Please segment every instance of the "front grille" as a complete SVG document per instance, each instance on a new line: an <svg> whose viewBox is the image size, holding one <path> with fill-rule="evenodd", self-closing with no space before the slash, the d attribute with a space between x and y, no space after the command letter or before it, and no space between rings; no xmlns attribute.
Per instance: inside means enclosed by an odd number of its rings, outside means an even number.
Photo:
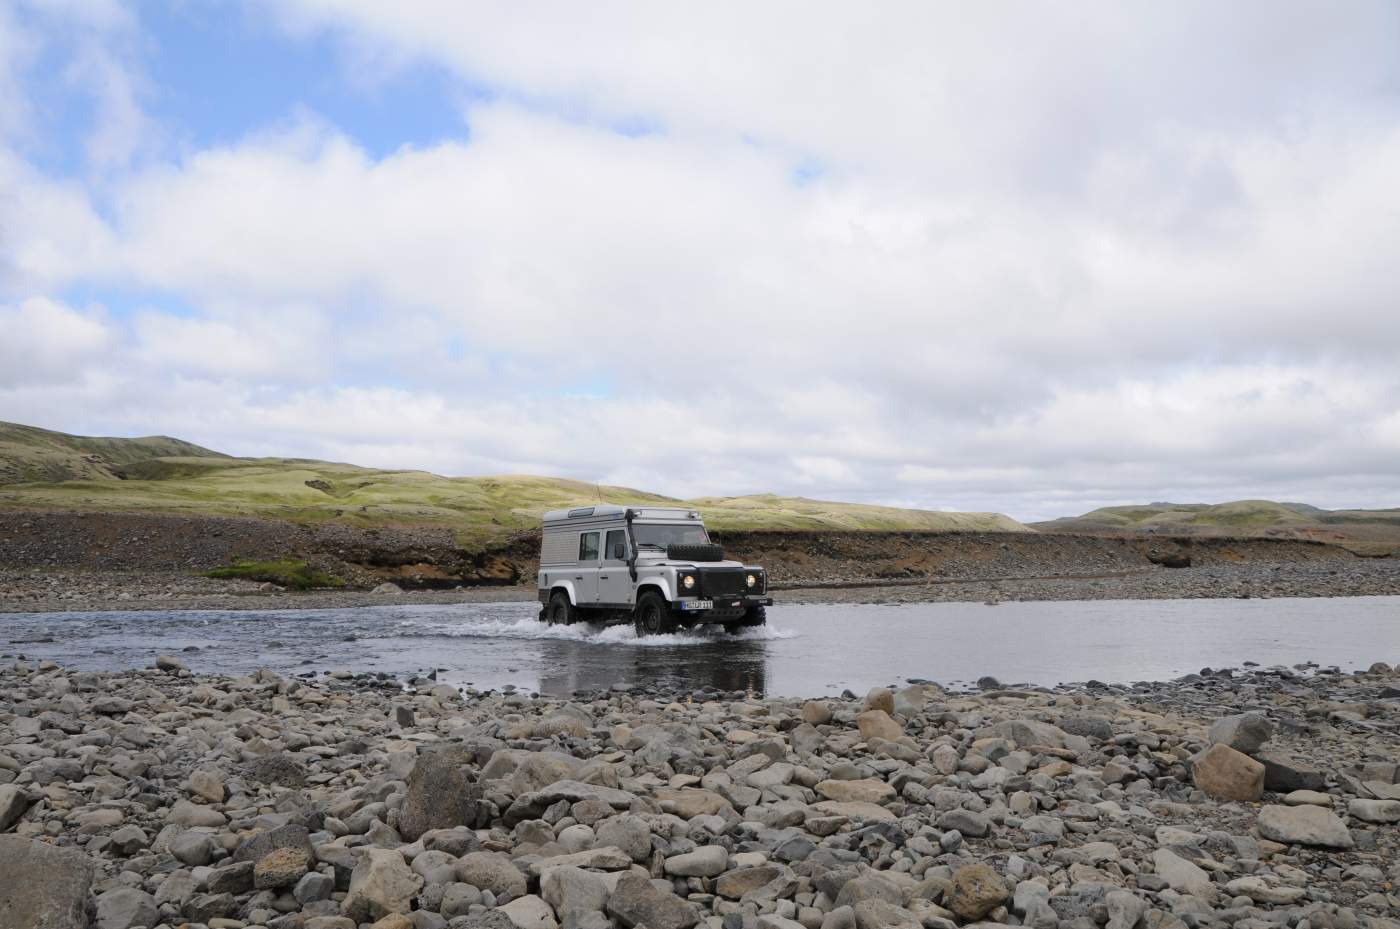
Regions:
<svg viewBox="0 0 1400 929"><path fill-rule="evenodd" d="M745 585L744 572L740 570L705 570L700 573L700 584L704 597L730 596L739 595L745 592Z"/></svg>

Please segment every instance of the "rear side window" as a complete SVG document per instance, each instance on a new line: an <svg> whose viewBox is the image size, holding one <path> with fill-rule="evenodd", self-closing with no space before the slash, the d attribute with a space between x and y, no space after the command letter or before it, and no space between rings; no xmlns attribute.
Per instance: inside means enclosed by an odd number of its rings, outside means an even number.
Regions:
<svg viewBox="0 0 1400 929"><path fill-rule="evenodd" d="M589 532L581 534L579 549L579 562L597 561L599 554L599 532Z"/></svg>

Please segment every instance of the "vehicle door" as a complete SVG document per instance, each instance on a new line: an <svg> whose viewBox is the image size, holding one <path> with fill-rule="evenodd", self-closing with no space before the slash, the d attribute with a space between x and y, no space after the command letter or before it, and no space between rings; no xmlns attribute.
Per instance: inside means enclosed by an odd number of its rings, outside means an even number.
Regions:
<svg viewBox="0 0 1400 929"><path fill-rule="evenodd" d="M578 563L574 573L574 582L577 605L594 605L598 599L598 583L601 548L601 532L597 530L583 531L579 538Z"/></svg>
<svg viewBox="0 0 1400 929"><path fill-rule="evenodd" d="M598 574L598 603L632 606L634 588L627 562L628 552L625 529L615 529L606 531L601 564Z"/></svg>

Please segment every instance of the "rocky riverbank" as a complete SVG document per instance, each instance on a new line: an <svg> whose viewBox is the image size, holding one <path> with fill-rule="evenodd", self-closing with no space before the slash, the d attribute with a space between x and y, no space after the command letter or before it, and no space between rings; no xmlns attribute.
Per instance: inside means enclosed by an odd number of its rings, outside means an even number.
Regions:
<svg viewBox="0 0 1400 929"><path fill-rule="evenodd" d="M990 576L939 580L855 579L812 587L795 581L778 585L772 593L778 602L836 603L881 603L966 601L1314 597L1400 595L1400 559L1347 559L1269 563L1219 563L1181 568L1147 566L1088 576ZM84 571L58 568L0 569L0 613L124 610L209 610L337 608L405 603L439 604L535 600L536 590L527 586L467 587L449 590L405 590L389 584L383 592L348 590L288 591L269 583L240 580L216 580L173 571Z"/></svg>
<svg viewBox="0 0 1400 929"><path fill-rule="evenodd" d="M519 693L466 693L426 680L395 681L340 673L309 678L193 676L174 658L157 658L149 671L76 673L55 665L6 664L0 684L0 927L356 929L557 929L944 929L986 923L1072 929L1395 929L1400 905L1392 886L1400 877L1400 676L1380 663L1364 674L1206 671L1172 683L1008 691L988 679L980 693L951 693L923 681L830 701L776 700L723 692L667 693L622 687L560 701Z"/></svg>

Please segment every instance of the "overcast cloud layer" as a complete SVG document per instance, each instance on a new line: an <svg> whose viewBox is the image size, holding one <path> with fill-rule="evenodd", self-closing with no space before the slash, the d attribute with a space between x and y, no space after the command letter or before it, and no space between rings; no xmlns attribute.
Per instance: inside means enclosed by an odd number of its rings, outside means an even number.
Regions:
<svg viewBox="0 0 1400 929"><path fill-rule="evenodd" d="M542 472L681 494L773 492L1049 518L1108 503L1272 497L1332 506L1400 506L1400 8L1393 3L1089 4L552 4L298 0L207 5L237 25L225 48L194 48L213 28L186 7L26 0L0 8L0 418L84 433L175 435L238 454L291 454L458 474Z"/></svg>

